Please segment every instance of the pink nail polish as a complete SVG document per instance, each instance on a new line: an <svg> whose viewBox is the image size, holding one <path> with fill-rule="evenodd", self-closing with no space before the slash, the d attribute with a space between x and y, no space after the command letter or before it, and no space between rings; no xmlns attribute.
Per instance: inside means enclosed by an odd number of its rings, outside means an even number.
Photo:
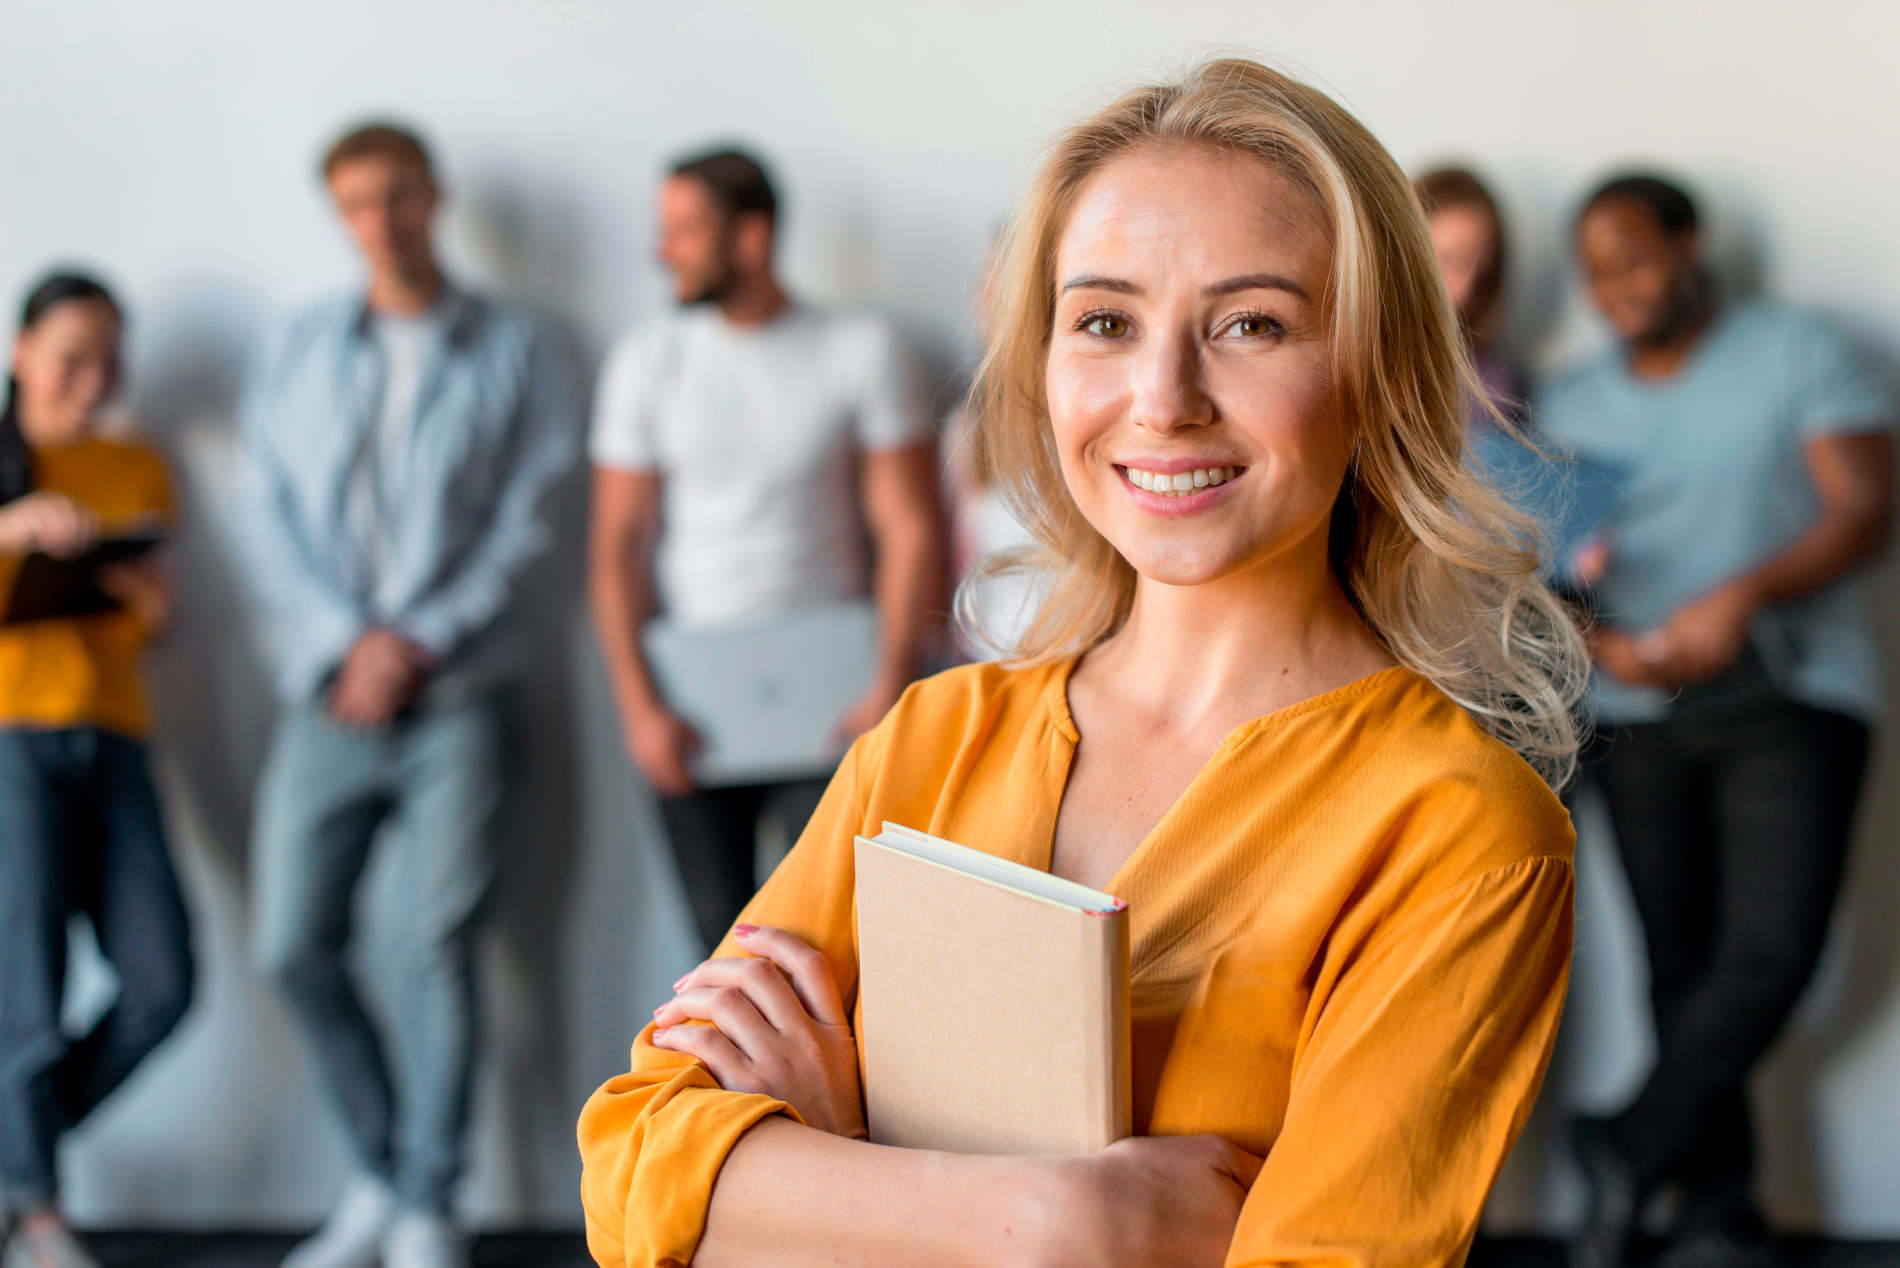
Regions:
<svg viewBox="0 0 1900 1268"><path fill-rule="evenodd" d="M672 984L672 988L675 992L679 991L690 976L690 974L683 975Z"/></svg>
<svg viewBox="0 0 1900 1268"><path fill-rule="evenodd" d="M733 928L734 936L744 937L757 932L758 926L747 923L738 923Z"/></svg>

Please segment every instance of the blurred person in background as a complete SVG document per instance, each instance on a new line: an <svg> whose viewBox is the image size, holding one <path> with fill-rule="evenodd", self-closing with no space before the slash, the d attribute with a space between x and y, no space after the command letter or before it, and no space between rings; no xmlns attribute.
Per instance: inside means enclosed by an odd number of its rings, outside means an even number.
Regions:
<svg viewBox="0 0 1900 1268"><path fill-rule="evenodd" d="M836 722L837 751L876 723L920 670L941 604L943 544L935 431L914 369L889 324L868 314L817 308L788 294L775 269L780 200L761 162L737 150L718 150L680 160L661 183L656 205L658 254L681 310L640 326L616 343L602 371L591 438L593 477L590 587L594 620L632 760L658 795L667 834L703 945L716 946L757 886L755 852L762 821L775 818L788 840L797 838L828 783L829 769L799 778L702 788L691 769L702 739L658 684L642 633L657 614L688 631L715 631L792 618L799 609L869 596L876 609L877 647L863 693Z"/></svg>
<svg viewBox="0 0 1900 1268"><path fill-rule="evenodd" d="M499 819L513 766L510 690L524 654L518 584L550 542L544 502L575 456L579 418L571 375L536 322L458 286L439 266L432 229L442 194L424 144L406 128L371 123L337 139L320 166L325 186L367 269L363 285L298 312L268 342L253 369L240 418L258 498L247 534L258 592L276 629L281 712L259 787L255 826L255 955L291 1007L355 1150L356 1174L328 1223L285 1262L295 1268L435 1268L467 1262L467 1240L452 1218L452 1192L462 1169L477 1030L476 940L500 859ZM392 1081L389 1057L346 967L357 884L383 827L404 887L404 922L393 967L400 991L392 1047L404 1077Z"/></svg>
<svg viewBox="0 0 1900 1268"><path fill-rule="evenodd" d="M1465 167L1432 168L1416 178L1413 186L1424 210L1440 275L1465 337L1478 382L1469 402L1466 440L1473 461L1520 507L1533 515L1546 537L1546 576L1561 593L1583 604L1605 556L1607 542L1586 519L1598 514L1609 499L1605 473L1567 453L1537 427L1526 409L1526 381L1505 351L1500 333L1508 275L1508 237L1498 203L1481 179Z"/></svg>
<svg viewBox="0 0 1900 1268"><path fill-rule="evenodd" d="M1498 339L1508 262L1507 240L1499 207L1486 185L1472 172L1462 167L1438 167L1419 175L1413 183L1424 211L1440 275L1465 336L1488 402L1473 400L1470 419L1472 430L1494 426L1493 410L1515 424L1523 419L1524 380L1506 357Z"/></svg>
<svg viewBox="0 0 1900 1268"><path fill-rule="evenodd" d="M0 626L0 1197L16 1224L6 1248L4 1268L86 1268L94 1263L61 1219L57 1202L56 1147L173 1030L187 1008L194 978L188 924L148 763L149 712L139 666L144 647L168 624L172 587L165 565L155 554L104 568L97 581L113 604L107 610ZM24 556L37 553L72 561L115 532L163 529L174 511L165 464L146 444L100 435L102 414L120 386L121 309L103 284L82 275L58 272L34 287L21 314L0 426L0 607L10 604ZM82 913L119 982L117 999L84 1036L72 1040L60 1028L70 919Z"/></svg>
<svg viewBox="0 0 1900 1268"><path fill-rule="evenodd" d="M1576 1120L1572 1135L1592 1190L1591 1215L1575 1246L1575 1262L1593 1268L1622 1264L1647 1200L1669 1181L1684 1197L1661 1262L1675 1268L1779 1264L1753 1202L1754 1147L1747 1077L1782 1030L1820 955L1839 884L1880 697L1879 663L1854 577L1887 546L1892 514L1892 403L1839 335L1817 316L1777 304L1720 297L1705 268L1696 205L1675 180L1644 173L1610 179L1589 195L1576 222L1575 245L1588 294L1616 338L1609 350L1553 383L1540 399L1539 419L1563 444L1626 470L1626 489L1612 517L1613 546L1596 589L1602 621L1594 636L1599 732L1593 755L1647 945L1658 1055L1641 1091L1618 1115Z"/></svg>

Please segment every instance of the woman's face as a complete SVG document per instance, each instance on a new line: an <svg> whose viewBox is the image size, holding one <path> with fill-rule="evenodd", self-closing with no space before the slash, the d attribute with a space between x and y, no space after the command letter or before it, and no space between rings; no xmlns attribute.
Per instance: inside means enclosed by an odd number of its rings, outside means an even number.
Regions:
<svg viewBox="0 0 1900 1268"><path fill-rule="evenodd" d="M1146 579L1189 586L1221 579L1305 545L1323 554L1329 515L1346 473L1351 445L1334 388L1321 300L1330 272L1330 243L1309 198L1265 162L1204 149L1150 146L1112 160L1083 186L1056 251L1056 298L1046 374L1047 405L1067 487L1089 521Z"/></svg>
<svg viewBox="0 0 1900 1268"><path fill-rule="evenodd" d="M1440 274L1454 308L1467 325L1474 325L1487 314L1472 311L1480 279L1492 266L1497 254L1497 231L1492 218L1480 207L1453 204L1435 211L1428 220L1428 227Z"/></svg>
<svg viewBox="0 0 1900 1268"><path fill-rule="evenodd" d="M71 443L84 437L118 386L120 317L109 303L98 299L70 299L53 305L16 337L11 368L19 387L19 419L30 443L44 445Z"/></svg>

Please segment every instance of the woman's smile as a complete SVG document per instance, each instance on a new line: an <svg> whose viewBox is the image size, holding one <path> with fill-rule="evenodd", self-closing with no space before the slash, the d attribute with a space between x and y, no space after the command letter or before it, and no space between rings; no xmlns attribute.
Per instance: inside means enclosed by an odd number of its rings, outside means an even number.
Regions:
<svg viewBox="0 0 1900 1268"><path fill-rule="evenodd" d="M1171 516L1191 515L1211 508L1225 501L1232 491L1232 485L1249 470L1245 465L1210 463L1194 459L1144 459L1136 463L1112 463L1121 477L1125 492L1138 508L1158 515Z"/></svg>

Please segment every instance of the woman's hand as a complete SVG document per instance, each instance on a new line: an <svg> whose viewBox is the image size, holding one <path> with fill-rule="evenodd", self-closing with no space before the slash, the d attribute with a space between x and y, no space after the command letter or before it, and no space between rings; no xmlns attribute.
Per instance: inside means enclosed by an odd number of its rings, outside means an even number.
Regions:
<svg viewBox="0 0 1900 1268"><path fill-rule="evenodd" d="M98 540L101 524L95 513L66 495L52 491L43 490L26 494L0 508L0 553L20 555L36 551L63 559L79 556Z"/></svg>
<svg viewBox="0 0 1900 1268"><path fill-rule="evenodd" d="M173 608L173 585L170 567L163 558L153 555L142 559L124 562L102 569L99 574L100 587L135 615L146 630L155 635L163 632L169 625Z"/></svg>
<svg viewBox="0 0 1900 1268"><path fill-rule="evenodd" d="M676 997L655 1011L654 1046L699 1058L726 1090L764 1093L790 1104L807 1125L844 1137L867 1139L854 1036L826 958L799 938L780 929L739 924L733 933L750 956L708 959L675 983ZM687 1025L687 1021L706 1021L712 1025Z"/></svg>
<svg viewBox="0 0 1900 1268"><path fill-rule="evenodd" d="M1074 1241L1073 1257L1058 1256L1058 1262L1080 1265L1129 1264L1166 1264L1186 1268L1219 1266L1226 1258L1245 1199L1263 1161L1213 1134L1179 1137L1131 1137L1073 1163L1070 1207L1060 1223Z"/></svg>

